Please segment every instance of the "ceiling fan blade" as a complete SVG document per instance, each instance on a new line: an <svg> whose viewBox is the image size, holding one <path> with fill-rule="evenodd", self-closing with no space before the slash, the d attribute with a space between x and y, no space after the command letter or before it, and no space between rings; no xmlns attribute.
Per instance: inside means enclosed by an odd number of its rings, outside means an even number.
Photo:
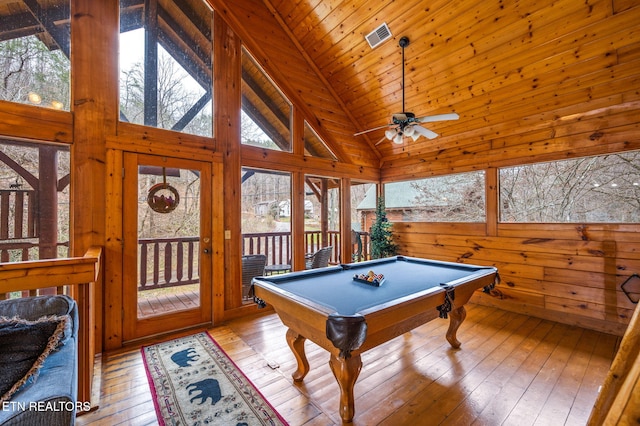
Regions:
<svg viewBox="0 0 640 426"><path fill-rule="evenodd" d="M455 113L450 113L448 114L443 114L437 115L420 117L415 120L422 123L441 121L455 120L459 119L459 115Z"/></svg>
<svg viewBox="0 0 640 426"><path fill-rule="evenodd" d="M362 135L363 134L377 130L383 129L395 125L393 124L387 124L385 125L363 131L355 133L354 136Z"/></svg>
<svg viewBox="0 0 640 426"><path fill-rule="evenodd" d="M437 138L438 134L430 130L420 126L415 125L414 127L413 125L414 132L418 133L428 139L432 139Z"/></svg>
<svg viewBox="0 0 640 426"><path fill-rule="evenodd" d="M380 144L386 140L387 140L386 136L385 136L382 138L377 142L376 142L374 146L376 146Z"/></svg>

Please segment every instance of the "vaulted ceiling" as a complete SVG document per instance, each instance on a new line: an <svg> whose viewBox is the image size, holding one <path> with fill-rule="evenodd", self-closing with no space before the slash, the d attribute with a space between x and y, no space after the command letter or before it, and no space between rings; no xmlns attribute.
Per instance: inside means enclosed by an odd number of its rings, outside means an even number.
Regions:
<svg viewBox="0 0 640 426"><path fill-rule="evenodd" d="M640 6L633 0L544 0L501 1L469 0L391 1L383 0L236 0L232 2L208 1L240 30L241 36L276 75L276 79L298 95L324 136L355 164L380 164L383 168L405 163L410 166L409 157L424 158L456 149L458 154L473 152L486 164L500 158L506 150L518 145L519 156L525 158L532 145L553 146L558 133L572 130L557 127L567 122L577 123L584 117L605 117L616 111L626 111L618 125L639 110ZM455 112L461 116L459 120L427 124L429 128L441 135L433 140L422 138L399 145L383 140L384 129L354 137L354 133L389 123L392 113L402 112L401 51L398 42L403 35L411 39L406 51L406 109L419 116ZM388 25L393 37L372 50L364 37L384 22ZM580 141L597 132L601 121L581 130ZM576 146L559 148L576 156ZM537 153L557 148L536 148Z"/></svg>
<svg viewBox="0 0 640 426"><path fill-rule="evenodd" d="M640 107L640 4L635 0L488 0L205 0L228 22L249 50L290 98L320 138L324 139L340 161L360 165L380 167L386 180L434 173L522 163L534 155L537 161L639 148ZM408 37L411 43L405 48L406 94L405 109L419 116L456 112L460 120L430 123L425 126L441 135L437 139L406 139L400 146L384 139L384 128L357 137L353 134L390 123L392 114L402 112L402 49L397 45L400 37ZM0 16L14 15L15 29L7 21L2 33L8 38L34 32L46 34L45 42L68 50L68 44L56 34L68 21L56 21L42 13L45 3L53 8L64 1L0 1ZM157 0L170 17L197 22L196 28L208 26L197 18L205 15L202 0ZM127 11L120 25L141 25L143 0L120 0ZM385 22L393 36L372 49L364 37ZM202 52L210 48L210 34L187 26L177 37L203 39ZM211 73L207 66L202 67L202 74Z"/></svg>

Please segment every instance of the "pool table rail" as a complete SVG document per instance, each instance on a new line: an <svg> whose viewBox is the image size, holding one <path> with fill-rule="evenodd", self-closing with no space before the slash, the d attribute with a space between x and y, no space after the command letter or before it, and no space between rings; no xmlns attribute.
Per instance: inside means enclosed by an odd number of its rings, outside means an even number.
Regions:
<svg viewBox="0 0 640 426"><path fill-rule="evenodd" d="M471 275L445 283L447 285L428 288L415 294L397 298L365 309L353 315L341 315L329 307L288 291L277 284L294 278L283 275L279 276L275 284L267 276L254 279L254 294L256 299L274 307L285 325L296 328L300 333L332 353L336 349L343 354L356 350L363 352L415 328L440 316L438 307L445 303L446 288L454 288L453 309L466 304L477 289L491 286L497 277L497 269L490 267L469 267L474 269ZM344 334L327 332L341 318L364 318L365 323L364 334L359 340L360 345L347 347L340 341L345 341ZM304 271L305 277L342 271L344 265L313 271ZM354 332L362 336L363 329ZM446 262L435 262L441 264L450 265ZM352 344L354 340L346 339ZM317 332L325 329L324 333ZM452 335L455 339L455 330Z"/></svg>

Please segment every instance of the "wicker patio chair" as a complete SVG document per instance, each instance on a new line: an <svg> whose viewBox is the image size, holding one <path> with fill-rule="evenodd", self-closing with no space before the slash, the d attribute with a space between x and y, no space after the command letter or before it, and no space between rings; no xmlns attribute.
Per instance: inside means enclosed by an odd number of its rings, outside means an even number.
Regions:
<svg viewBox="0 0 640 426"><path fill-rule="evenodd" d="M305 265L306 269L312 269L326 267L328 266L329 261L333 247L332 246L328 246L318 250L312 254L306 256L305 261Z"/></svg>
<svg viewBox="0 0 640 426"><path fill-rule="evenodd" d="M253 255L246 255L242 256L242 281L243 299L248 299L252 278L265 275L266 255L260 254L255 254Z"/></svg>

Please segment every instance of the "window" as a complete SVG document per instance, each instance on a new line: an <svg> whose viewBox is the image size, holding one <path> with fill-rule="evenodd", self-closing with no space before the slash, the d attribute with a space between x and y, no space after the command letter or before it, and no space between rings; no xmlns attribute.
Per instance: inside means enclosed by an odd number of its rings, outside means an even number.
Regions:
<svg viewBox="0 0 640 426"><path fill-rule="evenodd" d="M486 221L485 202L485 177L483 171L442 176L410 181L389 183L385 185L385 203L388 219L392 222L396 221L409 222L413 221L440 222L482 222ZM371 207L375 210L375 204Z"/></svg>
<svg viewBox="0 0 640 426"><path fill-rule="evenodd" d="M336 178L306 175L305 182L304 218L305 238L305 253L310 254L315 253L320 249L328 246L332 247L332 253L329 262L334 263L339 262L338 255L340 251L340 218L341 214L340 193L340 179Z"/></svg>
<svg viewBox="0 0 640 426"><path fill-rule="evenodd" d="M361 182L352 181L350 186L351 198L351 227L352 261L362 261L370 259L369 250L370 246L369 233L372 224L375 219L375 206L377 185L373 183Z"/></svg>
<svg viewBox="0 0 640 426"><path fill-rule="evenodd" d="M69 181L70 163L68 147L60 145L25 143L18 141L3 140L0 144L0 262L12 262L63 257L68 257L69 237Z"/></svg>
<svg viewBox="0 0 640 426"><path fill-rule="evenodd" d="M208 137L213 136L212 99L212 35L211 26L213 11L204 1L158 3L156 8L145 9L140 3L121 2L120 67L120 120L138 124Z"/></svg>
<svg viewBox="0 0 640 426"><path fill-rule="evenodd" d="M500 187L500 219L504 222L519 222L558 223L581 222L612 223L618 222L635 223L640 222L640 150L622 153L513 167L501 169L499 173Z"/></svg>
<svg viewBox="0 0 640 426"><path fill-rule="evenodd" d="M304 147L305 155L313 157L329 159L336 160L335 155L328 149L326 145L306 121L305 120L304 133Z"/></svg>
<svg viewBox="0 0 640 426"><path fill-rule="evenodd" d="M290 265L291 255L291 173L243 168L241 172L241 210L243 245L243 255L263 254L267 256L267 265Z"/></svg>
<svg viewBox="0 0 640 426"><path fill-rule="evenodd" d="M243 49L242 54L242 107L241 138L242 144L280 151L292 152L291 135L291 122L292 108L291 104L268 77L247 51Z"/></svg>
<svg viewBox="0 0 640 426"><path fill-rule="evenodd" d="M3 82L0 86L0 99L2 100L68 111L70 100L70 63L69 59L70 45L70 1L61 1L40 0L36 2L13 2L3 7L11 13L7 16L2 16L3 23L0 27L0 74Z"/></svg>

